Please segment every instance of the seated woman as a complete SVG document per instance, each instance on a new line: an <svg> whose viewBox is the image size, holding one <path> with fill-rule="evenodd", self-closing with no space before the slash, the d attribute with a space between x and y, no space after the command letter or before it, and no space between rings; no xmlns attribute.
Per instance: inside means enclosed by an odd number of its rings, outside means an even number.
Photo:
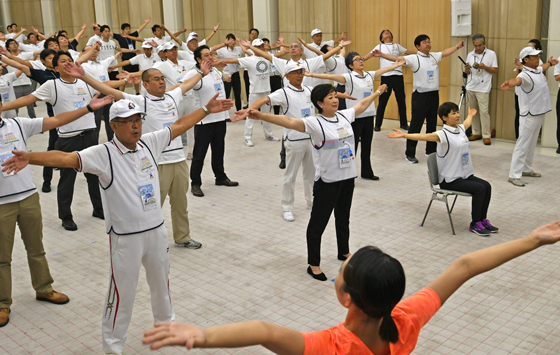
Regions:
<svg viewBox="0 0 560 355"><path fill-rule="evenodd" d="M455 103L447 102L439 107L438 114L444 123L443 129L429 134L409 134L393 128L394 132L388 135L389 138L405 138L411 140L437 142L437 162L439 177L439 184L442 189L464 192L472 194L472 203L470 231L481 236L488 236L492 233L497 233L499 229L493 226L487 218L487 214L491 196L491 185L486 181L475 176L470 153L470 143L465 132L471 125L473 116L478 112L474 109L469 109L469 115L461 125L459 109Z"/></svg>
<svg viewBox="0 0 560 355"><path fill-rule="evenodd" d="M348 311L345 321L330 329L308 333L304 333L262 321L252 321L219 326L203 329L180 323L156 323L155 328L145 332L144 344L153 343L150 348L155 350L168 345L182 345L188 349L217 347L230 348L261 345L275 353L304 355L357 354L409 354L415 348L420 330L459 287L469 279L499 266L508 261L544 245L555 243L560 240L560 220L537 228L526 237L484 249L462 256L425 288L401 302L405 287L405 275L400 262L374 247L363 247L343 263L335 282L335 288L338 300Z"/></svg>

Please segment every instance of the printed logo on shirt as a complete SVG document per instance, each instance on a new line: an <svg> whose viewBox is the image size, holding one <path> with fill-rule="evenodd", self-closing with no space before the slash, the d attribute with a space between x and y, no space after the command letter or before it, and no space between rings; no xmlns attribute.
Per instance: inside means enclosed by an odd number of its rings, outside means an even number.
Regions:
<svg viewBox="0 0 560 355"><path fill-rule="evenodd" d="M214 84L215 93L219 93L221 90L221 84L219 83L215 83L217 84Z"/></svg>
<svg viewBox="0 0 560 355"><path fill-rule="evenodd" d="M80 86L75 86L74 89L74 93L77 95L85 95L86 93L85 88Z"/></svg>
<svg viewBox="0 0 560 355"><path fill-rule="evenodd" d="M12 133L11 132L4 135L4 144L12 144L18 141L19 141L16 136Z"/></svg>
<svg viewBox="0 0 560 355"><path fill-rule="evenodd" d="M438 64L437 63L435 59L433 58L431 58L431 62L433 66L434 64L434 66Z"/></svg>
<svg viewBox="0 0 560 355"><path fill-rule="evenodd" d="M309 117L311 113L311 112L310 108L303 108L305 109L301 109L302 118L303 117Z"/></svg>
<svg viewBox="0 0 560 355"><path fill-rule="evenodd" d="M85 99L81 101L74 101L73 106L74 104L74 110L79 109L85 106Z"/></svg>
<svg viewBox="0 0 560 355"><path fill-rule="evenodd" d="M142 170L144 170L148 169L152 167L152 163L151 162L147 157L143 157L141 160L142 168Z"/></svg>
<svg viewBox="0 0 560 355"><path fill-rule="evenodd" d="M3 102L7 102L9 99L9 93L5 93L1 95L1 98Z"/></svg>
<svg viewBox="0 0 560 355"><path fill-rule="evenodd" d="M269 68L269 65L263 60L259 60L261 61L257 62L256 67L257 71L261 73L265 73L268 72Z"/></svg>
<svg viewBox="0 0 560 355"><path fill-rule="evenodd" d="M105 82L103 81L107 81L107 79L105 75L101 75L100 77L100 81Z"/></svg>
<svg viewBox="0 0 560 355"><path fill-rule="evenodd" d="M169 104L168 107L168 111L172 111L175 110L175 106L173 104Z"/></svg>
<svg viewBox="0 0 560 355"><path fill-rule="evenodd" d="M340 128L337 128L337 132L339 136L339 140L341 140L351 136L346 129L347 128L342 127L338 127Z"/></svg>

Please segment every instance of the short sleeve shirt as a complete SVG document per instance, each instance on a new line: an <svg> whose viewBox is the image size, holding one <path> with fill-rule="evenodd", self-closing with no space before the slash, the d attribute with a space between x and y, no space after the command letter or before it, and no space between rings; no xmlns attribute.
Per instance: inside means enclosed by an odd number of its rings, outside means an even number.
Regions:
<svg viewBox="0 0 560 355"><path fill-rule="evenodd" d="M152 51L152 56L148 57L144 54L138 55L130 59L129 60L132 65L139 65L141 71L142 70L146 70L152 68L156 63L161 62L160 57L155 54Z"/></svg>
<svg viewBox="0 0 560 355"><path fill-rule="evenodd" d="M346 79L345 90L352 96L357 98L357 100L346 99L347 108L353 107L362 100L372 95L374 91L374 85L375 71L364 71L364 75L363 77L353 70L351 73L343 74ZM372 104L364 111L356 118L370 117L376 115L375 104L373 101Z"/></svg>
<svg viewBox="0 0 560 355"><path fill-rule="evenodd" d="M253 94L264 93L268 93L271 91L270 84L270 67L271 63L266 59L262 57L256 56L252 56L238 59L240 66L248 71L249 75L250 87L250 93Z"/></svg>
<svg viewBox="0 0 560 355"><path fill-rule="evenodd" d="M122 36L122 35L114 33L113 37L118 43L121 48L134 50L135 48L136 50L136 41L130 39ZM122 56L122 60L129 60L137 55L134 53L123 53ZM130 33L130 36L137 37L139 35L137 31Z"/></svg>
<svg viewBox="0 0 560 355"><path fill-rule="evenodd" d="M10 102L16 100L13 83L17 80L16 72L11 72L13 73L8 73L0 76L0 98L3 105L5 105ZM9 118L16 117L16 110L7 110L2 112L2 117Z"/></svg>
<svg viewBox="0 0 560 355"><path fill-rule="evenodd" d="M294 118L299 118L308 117L314 114L315 109L311 101L311 88L304 86L299 90L290 84L288 86L277 90L269 95L268 96L270 106L281 106L284 115ZM284 137L288 140L293 141L310 139L309 134L290 129L284 129Z"/></svg>
<svg viewBox="0 0 560 355"><path fill-rule="evenodd" d="M397 43L381 43L376 46L372 51L378 50L386 54L390 54L398 57L406 53L407 49L403 47ZM382 74L382 76L403 75L402 68L402 66L386 73ZM382 57L380 59L380 68L384 68L395 64L395 62L386 59Z"/></svg>
<svg viewBox="0 0 560 355"><path fill-rule="evenodd" d="M428 55L419 52L416 54L405 56L406 64L408 66L413 70L413 91L417 91L421 93L435 91L439 91L439 68L438 64L442 58L442 52L429 53Z"/></svg>
<svg viewBox="0 0 560 355"><path fill-rule="evenodd" d="M238 59L243 57L243 51L241 47L235 46L232 51L228 46L218 49L216 53L218 57L223 59L230 58ZM240 68L239 64L227 64L225 68L223 69L223 73L230 75L234 73L239 72Z"/></svg>

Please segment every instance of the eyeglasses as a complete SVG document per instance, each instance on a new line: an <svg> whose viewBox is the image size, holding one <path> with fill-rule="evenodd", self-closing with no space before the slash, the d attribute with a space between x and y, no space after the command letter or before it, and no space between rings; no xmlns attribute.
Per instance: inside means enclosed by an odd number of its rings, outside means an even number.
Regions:
<svg viewBox="0 0 560 355"><path fill-rule="evenodd" d="M421 44L431 44L431 41L427 40L423 41L422 40Z"/></svg>
<svg viewBox="0 0 560 355"><path fill-rule="evenodd" d="M115 122L130 125L130 126L135 125L139 125L143 124L145 119L143 118L136 118L138 119L130 120L112 120Z"/></svg>
<svg viewBox="0 0 560 355"><path fill-rule="evenodd" d="M299 45L291 45L290 44L289 49L296 48L294 49L301 48Z"/></svg>
<svg viewBox="0 0 560 355"><path fill-rule="evenodd" d="M362 62L364 62L364 58L355 58L354 60L353 58L353 62L357 61Z"/></svg>
<svg viewBox="0 0 560 355"><path fill-rule="evenodd" d="M155 82L160 81L165 81L165 77L164 76L158 77L157 76L152 78L151 78L147 81L157 81Z"/></svg>

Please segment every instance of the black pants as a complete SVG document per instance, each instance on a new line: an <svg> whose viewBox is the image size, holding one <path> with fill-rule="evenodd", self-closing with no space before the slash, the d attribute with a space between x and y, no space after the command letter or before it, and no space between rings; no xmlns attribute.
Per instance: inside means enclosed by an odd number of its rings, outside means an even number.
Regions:
<svg viewBox="0 0 560 355"><path fill-rule="evenodd" d="M515 94L515 108L516 114L514 122L515 126L515 129L516 139L519 138L519 122L520 112L518 96L519 95ZM558 108L558 103L557 106ZM560 144L560 139L559 142Z"/></svg>
<svg viewBox="0 0 560 355"><path fill-rule="evenodd" d="M96 126L97 141L99 141L99 133L102 120L104 123L107 139L107 141L111 141L114 133L110 126L109 120L109 116L110 108L113 104L108 104L94 111ZM99 99L104 97L107 95L100 94Z"/></svg>
<svg viewBox="0 0 560 355"><path fill-rule="evenodd" d="M205 158L209 145L212 151L211 162L212 169L214 173L216 181L221 181L228 178L224 171L224 153L225 145L226 121L212 123L199 125L195 125L195 140L193 152L193 157L190 171L191 185L202 185L201 176Z"/></svg>
<svg viewBox="0 0 560 355"><path fill-rule="evenodd" d="M320 252L322 235L334 210L338 255L344 255L349 253L349 220L354 188L354 178L332 183L325 183L320 179L314 183L313 190L313 206L307 230L308 264L315 266L319 266L321 261Z"/></svg>
<svg viewBox="0 0 560 355"><path fill-rule="evenodd" d="M49 130L49 137L47 151L53 150L55 148L55 144L58 138L57 130L56 129L53 129ZM44 167L43 170L43 179L44 183L50 184L52 180L53 172L53 168L51 167Z"/></svg>
<svg viewBox="0 0 560 355"><path fill-rule="evenodd" d="M247 101L247 105L249 101L249 99L250 83L249 79L249 75L247 70L244 70L244 80L246 95Z"/></svg>
<svg viewBox="0 0 560 355"><path fill-rule="evenodd" d="M357 158L359 144L361 141L362 147L360 156L361 158L361 177L372 177L374 174L372 169L370 155L371 157L371 148L374 129L374 123L373 125L374 116L367 116L369 117L358 118L351 124L354 132L355 144L355 155Z"/></svg>
<svg viewBox="0 0 560 355"><path fill-rule="evenodd" d="M58 185L57 192L58 214L60 219L64 220L72 218L71 206L73 198L74 186L77 173L73 168L60 168L60 179ZM97 144L97 134L94 129L77 136L67 138L59 137L55 145L55 149L65 152L72 152L82 150ZM85 173L86 180L87 180L89 196L95 212L102 212L103 210L99 187L98 176L96 175Z"/></svg>
<svg viewBox="0 0 560 355"><path fill-rule="evenodd" d="M400 125L402 127L407 127L407 122L406 105L405 98L406 100L404 80L402 75L394 75L390 76L381 76L381 84L387 84L387 91L379 97L379 104L376 118L375 127L381 128L384 117L384 113L388 102L392 92L394 90L398 106Z"/></svg>
<svg viewBox="0 0 560 355"><path fill-rule="evenodd" d="M422 93L415 91L412 95L412 114L410 126L408 133L419 133L421 130L425 119L426 121L426 133L431 133L436 131L437 125L437 113L439 102L439 91L434 91ZM405 155L411 157L415 157L416 153L416 147L418 142L413 140L407 140ZM426 154L430 154L436 152L437 142L426 142Z"/></svg>
<svg viewBox="0 0 560 355"><path fill-rule="evenodd" d="M271 92L273 92L277 90L282 88L282 80L281 76L275 75L274 76L270 76L270 80ZM280 105L275 105L277 106L273 106L275 116L280 114Z"/></svg>
<svg viewBox="0 0 560 355"><path fill-rule="evenodd" d="M345 99L339 99L339 110L343 110L347 108ZM340 84L336 87L336 91L342 93L343 93L347 90L345 90L345 85L340 85Z"/></svg>
<svg viewBox="0 0 560 355"><path fill-rule="evenodd" d="M557 100L556 104L557 122L557 133L556 131L558 145L560 148L560 97L558 97ZM558 94L559 96L560 94L560 88Z"/></svg>
<svg viewBox="0 0 560 355"><path fill-rule="evenodd" d="M479 222L487 218L487 213L491 197L491 185L486 181L473 175L472 175L465 179L460 178L450 183L443 181L440 185L441 188L446 189L469 193L473 195L472 200L472 205L471 216L472 220L471 223Z"/></svg>
<svg viewBox="0 0 560 355"><path fill-rule="evenodd" d="M241 93L241 87L239 71L235 73L231 74L231 82L224 82L225 90L226 94L226 98L229 99L231 94L231 90L233 87L234 96L235 100L235 104L237 111L238 111L242 109Z"/></svg>

